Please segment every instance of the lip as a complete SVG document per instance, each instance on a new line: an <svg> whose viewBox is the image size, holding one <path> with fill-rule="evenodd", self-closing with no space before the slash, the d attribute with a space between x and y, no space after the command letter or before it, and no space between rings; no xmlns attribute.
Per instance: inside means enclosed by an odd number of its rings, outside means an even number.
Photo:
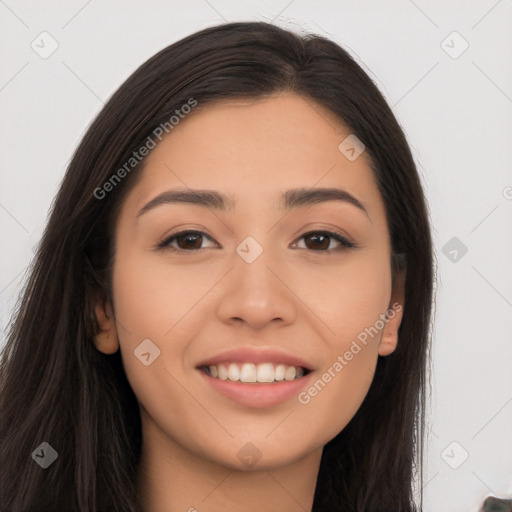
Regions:
<svg viewBox="0 0 512 512"><path fill-rule="evenodd" d="M256 364L269 362L275 364L284 364L290 366L302 367L310 372L314 369L309 364L301 358L272 348L258 347L239 347L226 350L198 364L196 368L204 366L217 365L223 363L251 363Z"/></svg>
<svg viewBox="0 0 512 512"><path fill-rule="evenodd" d="M197 369L208 384L216 391L226 397L243 406L260 409L273 407L282 403L294 396L296 397L302 389L309 385L313 373L311 372L298 379L291 381L282 381L271 383L244 383L237 381L223 380L209 376L202 369Z"/></svg>

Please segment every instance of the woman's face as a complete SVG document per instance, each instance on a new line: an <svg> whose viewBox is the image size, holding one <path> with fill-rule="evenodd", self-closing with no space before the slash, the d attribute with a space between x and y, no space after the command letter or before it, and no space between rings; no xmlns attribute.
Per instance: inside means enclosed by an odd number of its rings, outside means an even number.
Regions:
<svg viewBox="0 0 512 512"><path fill-rule="evenodd" d="M113 294L115 325L125 371L140 405L143 431L159 446L163 454L181 450L237 470L266 469L289 464L319 450L347 425L362 403L372 381L378 357L394 351L401 312L394 308L387 323L383 316L402 295L391 288L390 243L383 205L365 151L352 139L343 142L351 132L322 107L299 96L289 94L249 102L224 102L199 108L179 123L148 156L141 181L132 189L122 207L116 228ZM172 201L172 191L190 192L208 190L210 202ZM314 197L312 192L338 188L341 199L334 199L334 193ZM219 195L226 197L226 208L219 208ZM337 232L343 241L328 235L324 231ZM97 307L100 323L109 322ZM209 376L203 366L214 365ZM360 206L342 196L355 198Z"/></svg>

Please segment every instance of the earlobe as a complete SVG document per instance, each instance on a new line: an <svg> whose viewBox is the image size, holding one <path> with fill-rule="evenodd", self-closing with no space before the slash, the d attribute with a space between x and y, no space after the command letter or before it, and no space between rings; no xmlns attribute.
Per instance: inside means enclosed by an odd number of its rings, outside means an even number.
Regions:
<svg viewBox="0 0 512 512"><path fill-rule="evenodd" d="M378 351L380 356L386 356L395 351L398 343L398 331L403 317L404 299L405 276L405 272L401 271L396 277L395 281L393 284L393 291L386 315L385 326L384 326Z"/></svg>
<svg viewBox="0 0 512 512"><path fill-rule="evenodd" d="M119 349L119 345L113 312L110 303L98 302L95 307L95 312L96 318L100 327L100 332L95 335L93 339L94 344L97 350L106 354L113 354Z"/></svg>
<svg viewBox="0 0 512 512"><path fill-rule="evenodd" d="M392 353L396 349L398 341L398 330L400 326L403 314L403 305L397 302L394 302L387 311L387 316L388 318L384 327L378 351L379 355L386 356Z"/></svg>

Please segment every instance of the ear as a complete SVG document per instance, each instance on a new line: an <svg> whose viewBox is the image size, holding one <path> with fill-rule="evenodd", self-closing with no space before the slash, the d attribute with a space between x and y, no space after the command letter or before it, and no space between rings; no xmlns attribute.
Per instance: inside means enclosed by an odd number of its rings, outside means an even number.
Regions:
<svg viewBox="0 0 512 512"><path fill-rule="evenodd" d="M106 354L113 354L119 349L119 345L113 312L110 302L105 302L99 299L94 309L97 321L100 327L100 332L94 336L94 343L97 350Z"/></svg>
<svg viewBox="0 0 512 512"><path fill-rule="evenodd" d="M396 275L393 284L390 302L386 313L387 319L383 330L378 352L380 356L386 356L392 353L396 348L398 341L398 331L403 317L404 301L405 277L405 270L399 270Z"/></svg>

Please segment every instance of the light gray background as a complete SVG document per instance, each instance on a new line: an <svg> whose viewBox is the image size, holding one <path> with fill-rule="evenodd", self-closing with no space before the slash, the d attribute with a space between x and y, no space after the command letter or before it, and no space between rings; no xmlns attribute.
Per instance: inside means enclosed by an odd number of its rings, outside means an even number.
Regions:
<svg viewBox="0 0 512 512"><path fill-rule="evenodd" d="M0 49L1 163L0 216L2 242L0 282L1 347L9 317L46 221L47 213L73 151L89 123L115 89L144 61L165 46L197 30L225 21L264 20L299 31L312 31L330 37L346 48L372 77L389 102L406 133L417 161L430 205L439 273L433 351L432 403L424 485L427 512L476 512L487 495L512 498L512 276L510 268L512 249L512 0L451 1L399 0L380 2L282 0L237 2L233 0L153 1L148 2L83 0L35 2L0 0ZM45 30L59 43L56 52L44 59L30 47L33 42L40 53L51 48L49 36L39 35ZM467 247L467 254L460 252L461 243Z"/></svg>

